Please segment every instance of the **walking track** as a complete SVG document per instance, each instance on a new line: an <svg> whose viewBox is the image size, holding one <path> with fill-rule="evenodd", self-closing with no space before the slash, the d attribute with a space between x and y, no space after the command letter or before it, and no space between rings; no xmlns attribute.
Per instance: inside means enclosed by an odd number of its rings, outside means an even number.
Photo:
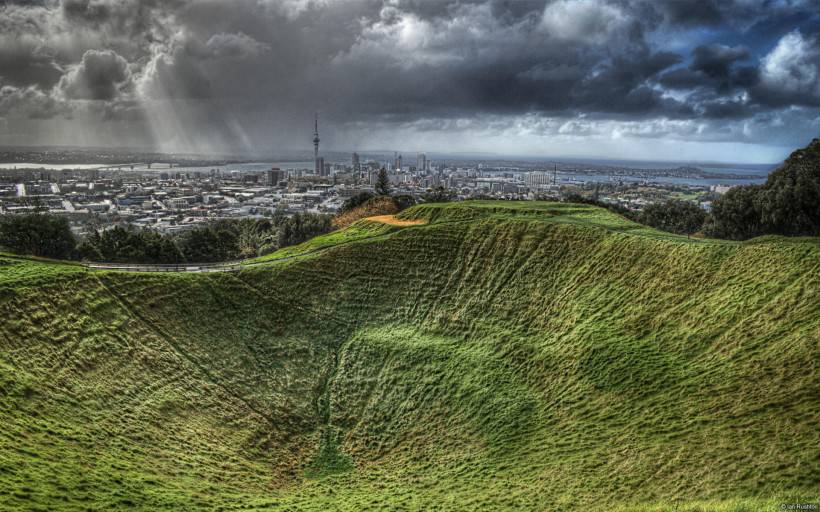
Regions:
<svg viewBox="0 0 820 512"><path fill-rule="evenodd" d="M237 272L249 267L263 265L290 260L339 247L350 243L385 237L390 233L357 238L331 245L312 249L301 253L258 261L252 260L245 260L215 263L144 264L102 263L82 263L86 268L94 270L115 270L131 272L182 272L197 273L220 272ZM404 226L412 226L424 224L424 221L398 221L392 215L386 216L369 217L369 219L393 225Z"/></svg>

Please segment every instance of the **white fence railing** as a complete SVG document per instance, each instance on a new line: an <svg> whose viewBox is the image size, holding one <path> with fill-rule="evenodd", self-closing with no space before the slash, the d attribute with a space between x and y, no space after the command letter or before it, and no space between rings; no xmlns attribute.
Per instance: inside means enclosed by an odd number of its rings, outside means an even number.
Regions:
<svg viewBox="0 0 820 512"><path fill-rule="evenodd" d="M83 264L89 269L108 270L119 270L137 272L197 272L201 273L208 272L235 272L241 270L242 267L241 262L225 262L223 263L201 264L182 263L178 264L133 264L111 263L87 263Z"/></svg>

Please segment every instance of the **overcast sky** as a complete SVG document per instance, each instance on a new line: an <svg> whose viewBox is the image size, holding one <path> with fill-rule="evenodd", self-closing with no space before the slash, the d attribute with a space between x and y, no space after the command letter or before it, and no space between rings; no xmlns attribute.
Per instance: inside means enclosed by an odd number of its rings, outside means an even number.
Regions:
<svg viewBox="0 0 820 512"><path fill-rule="evenodd" d="M28 0L0 4L0 145L63 145L150 146L167 152L268 152L311 148L313 111L319 110L323 148L342 150L386 150L442 152L486 152L511 155L774 162L820 134L820 0L223 0Z"/></svg>

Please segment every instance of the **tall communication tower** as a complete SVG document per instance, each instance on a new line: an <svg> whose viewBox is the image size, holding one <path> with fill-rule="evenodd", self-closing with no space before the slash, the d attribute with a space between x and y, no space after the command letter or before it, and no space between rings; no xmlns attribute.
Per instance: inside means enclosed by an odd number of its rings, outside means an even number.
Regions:
<svg viewBox="0 0 820 512"><path fill-rule="evenodd" d="M314 147L314 158L317 159L318 157L318 152L320 140L318 132L318 111L315 114L315 128L313 141Z"/></svg>

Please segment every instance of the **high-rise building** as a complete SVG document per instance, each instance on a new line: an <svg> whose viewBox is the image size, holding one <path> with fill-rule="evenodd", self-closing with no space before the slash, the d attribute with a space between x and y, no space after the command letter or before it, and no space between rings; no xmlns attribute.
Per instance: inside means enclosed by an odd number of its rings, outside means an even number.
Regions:
<svg viewBox="0 0 820 512"><path fill-rule="evenodd" d="M526 174L524 180L527 186L534 188L545 188L549 186L553 181L553 176L546 172L538 171L534 171Z"/></svg>
<svg viewBox="0 0 820 512"><path fill-rule="evenodd" d="M265 172L265 185L269 187L277 186L279 182L284 181L285 177L285 172L278 168L275 167Z"/></svg>
<svg viewBox="0 0 820 512"><path fill-rule="evenodd" d="M354 152L352 155L352 165L353 171L357 173L361 171L360 157L358 153Z"/></svg>
<svg viewBox="0 0 820 512"><path fill-rule="evenodd" d="M426 154L422 153L419 153L417 157L417 170L423 172L427 171L427 159Z"/></svg>
<svg viewBox="0 0 820 512"><path fill-rule="evenodd" d="M395 158L395 162L394 165L396 172L401 171L402 167L402 157L403 156L399 155Z"/></svg>
<svg viewBox="0 0 820 512"><path fill-rule="evenodd" d="M325 166L324 159L323 157L319 157L317 156L315 161L315 165L314 174L318 176L324 176L325 174Z"/></svg>

